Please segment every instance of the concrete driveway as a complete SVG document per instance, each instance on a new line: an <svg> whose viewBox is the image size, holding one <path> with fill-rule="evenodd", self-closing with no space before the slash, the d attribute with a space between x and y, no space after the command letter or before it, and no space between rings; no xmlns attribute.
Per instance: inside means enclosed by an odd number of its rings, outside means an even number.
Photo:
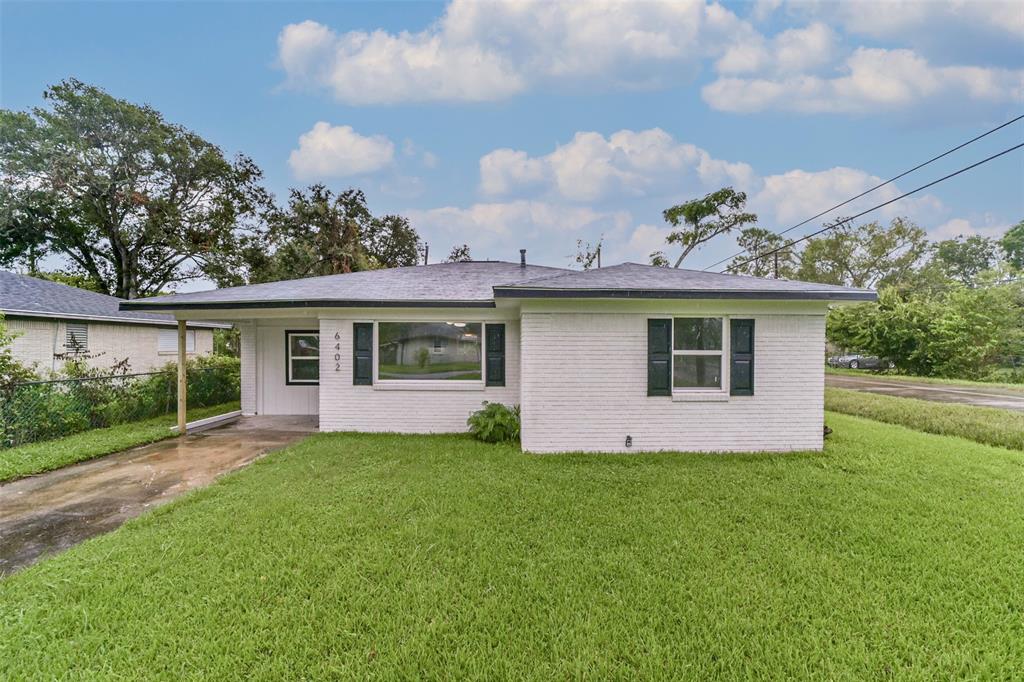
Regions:
<svg viewBox="0 0 1024 682"><path fill-rule="evenodd" d="M962 385L952 385L900 380L886 380L884 376L858 376L825 374L825 386L927 400L1006 409L1024 412L1024 391L1015 391L1007 389Z"/></svg>
<svg viewBox="0 0 1024 682"><path fill-rule="evenodd" d="M199 433L117 453L50 472L0 485L0 576L6 575L47 555L64 550L90 537L115 529L124 522L189 490L207 485L220 475L247 465L264 454L298 441L316 429L316 417L252 417Z"/></svg>

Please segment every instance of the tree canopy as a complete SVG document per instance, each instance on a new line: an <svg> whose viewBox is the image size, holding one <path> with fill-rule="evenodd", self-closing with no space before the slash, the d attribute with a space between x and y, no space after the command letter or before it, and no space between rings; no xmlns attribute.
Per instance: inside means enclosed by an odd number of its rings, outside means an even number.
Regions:
<svg viewBox="0 0 1024 682"><path fill-rule="evenodd" d="M746 194L730 187L726 187L703 197L670 207L663 212L664 219L675 228L666 238L667 244L681 247L681 251L673 266L678 268L686 257L700 246L716 237L757 221L757 214L745 212Z"/></svg>
<svg viewBox="0 0 1024 682"><path fill-rule="evenodd" d="M1001 246L1006 256L1007 261L1014 267L1019 270L1024 270L1024 219L1008 230L1001 240Z"/></svg>
<svg viewBox="0 0 1024 682"><path fill-rule="evenodd" d="M34 269L36 258L59 253L104 291L126 299L148 295L202 275L212 262L219 268L237 252L238 236L248 220L255 219L266 201L258 167L244 155L228 160L219 148L183 127L166 121L156 109L115 98L99 88L71 79L52 86L43 94L51 108L33 108L29 113L0 110L0 265L19 263Z"/></svg>
<svg viewBox="0 0 1024 682"><path fill-rule="evenodd" d="M727 271L732 274L741 274L766 278L779 278L788 279L793 278L799 265L799 257L795 246L788 246L788 241L784 236L763 228L753 227L742 230L737 240L738 246L745 251L743 255L735 257L727 267Z"/></svg>
<svg viewBox="0 0 1024 682"><path fill-rule="evenodd" d="M975 285L980 274L992 268L998 260L999 252L999 244L995 240L976 235L940 241L935 248L935 256L949 278L969 286Z"/></svg>
<svg viewBox="0 0 1024 682"><path fill-rule="evenodd" d="M421 240L406 218L396 215L372 216L364 192L351 188L336 193L320 183L304 189L292 189L286 207L272 209L266 215L267 231L246 240L242 250L242 257L245 267L220 270L213 277L222 285L262 282L345 273L370 269L416 265L420 260Z"/></svg>
<svg viewBox="0 0 1024 682"><path fill-rule="evenodd" d="M470 248L467 244L453 246L448 256L443 262L467 262L472 261L472 258Z"/></svg>
<svg viewBox="0 0 1024 682"><path fill-rule="evenodd" d="M930 245L925 232L907 218L896 218L887 227L875 221L859 226L843 223L824 235L808 240L801 254L795 279L830 284L872 288L893 283L909 275L923 262L929 251Z"/></svg>

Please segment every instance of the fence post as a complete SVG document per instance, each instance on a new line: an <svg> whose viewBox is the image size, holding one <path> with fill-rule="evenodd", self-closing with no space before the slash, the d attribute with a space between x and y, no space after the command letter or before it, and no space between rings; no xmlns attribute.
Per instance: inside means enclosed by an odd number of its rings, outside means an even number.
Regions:
<svg viewBox="0 0 1024 682"><path fill-rule="evenodd" d="M178 435L183 437L186 433L187 391L187 367L186 340L187 332L186 321L178 320L177 340L178 344L177 353L177 417Z"/></svg>

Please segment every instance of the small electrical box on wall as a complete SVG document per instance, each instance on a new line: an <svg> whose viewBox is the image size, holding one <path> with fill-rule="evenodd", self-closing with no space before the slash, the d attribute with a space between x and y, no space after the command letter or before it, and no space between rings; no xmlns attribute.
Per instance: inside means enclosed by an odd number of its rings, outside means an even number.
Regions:
<svg viewBox="0 0 1024 682"><path fill-rule="evenodd" d="M627 435L625 439L625 447L629 448L630 447L632 446L632 437L631 435Z"/></svg>

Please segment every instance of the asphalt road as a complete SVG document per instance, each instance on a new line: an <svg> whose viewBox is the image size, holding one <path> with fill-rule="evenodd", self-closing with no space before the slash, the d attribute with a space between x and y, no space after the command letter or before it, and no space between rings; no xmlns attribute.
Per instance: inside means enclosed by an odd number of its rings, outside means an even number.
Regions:
<svg viewBox="0 0 1024 682"><path fill-rule="evenodd" d="M896 381L870 375L857 376L826 374L825 379L826 386L941 402L954 403L1014 410L1024 412L1024 391L963 385L951 385L900 380Z"/></svg>

